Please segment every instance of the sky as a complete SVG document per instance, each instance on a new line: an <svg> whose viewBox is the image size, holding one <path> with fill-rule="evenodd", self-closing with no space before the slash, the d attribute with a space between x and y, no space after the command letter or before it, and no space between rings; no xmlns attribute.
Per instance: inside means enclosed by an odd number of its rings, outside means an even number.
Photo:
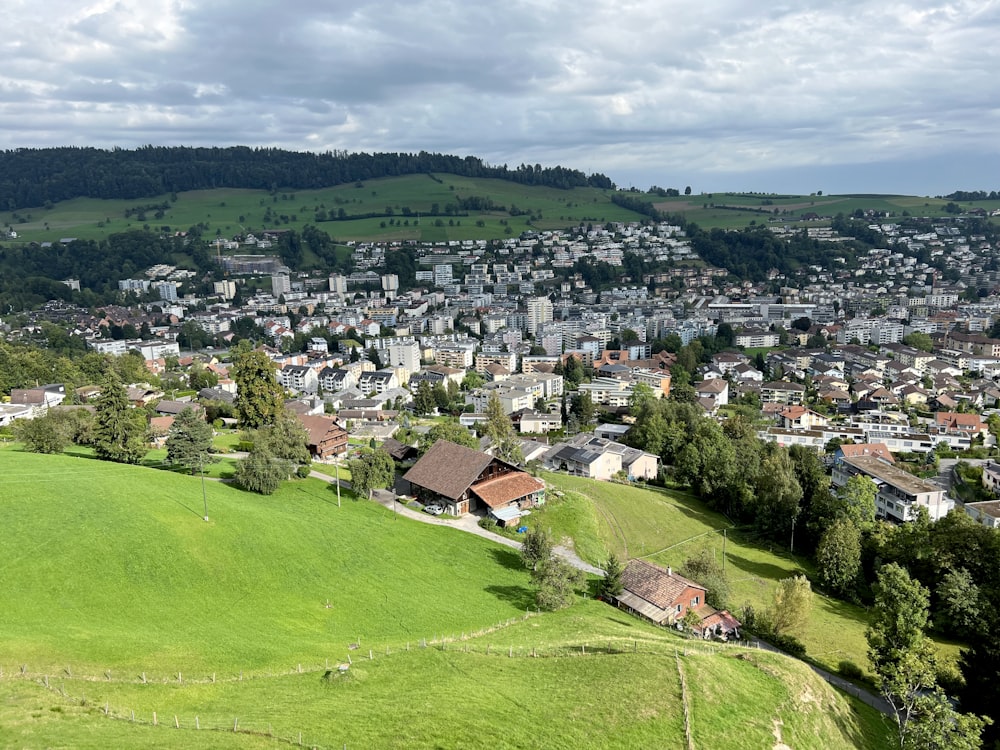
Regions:
<svg viewBox="0 0 1000 750"><path fill-rule="evenodd" d="M314 151L430 151L480 157L492 164L543 163L605 174L622 187L691 187L695 193L734 190L799 193L873 192L937 195L959 190L1000 188L1000 0L796 0L789 2L622 0L449 1L237 0L4 0L4 31L0 38L0 148L60 146L255 145Z"/></svg>

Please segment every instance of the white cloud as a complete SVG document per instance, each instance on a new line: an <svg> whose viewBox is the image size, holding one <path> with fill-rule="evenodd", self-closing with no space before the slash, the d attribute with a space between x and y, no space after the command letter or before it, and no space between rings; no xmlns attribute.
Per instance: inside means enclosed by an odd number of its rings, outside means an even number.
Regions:
<svg viewBox="0 0 1000 750"><path fill-rule="evenodd" d="M669 184L671 175L693 175L705 180L881 163L898 172L907 162L947 154L953 160L969 159L970 184L993 189L992 174L982 167L998 150L999 57L994 42L1000 24L1000 2L918 0L900 2L805 0L784 6L724 0L679 4L645 1L555 0L493 4L442 0L350 2L196 0L105 0L92 4L64 0L12 1L0 46L0 147L71 144L134 145L147 143L264 144L310 149L431 150L479 155L498 163L542 162L604 172L623 185L659 172L658 184Z"/></svg>

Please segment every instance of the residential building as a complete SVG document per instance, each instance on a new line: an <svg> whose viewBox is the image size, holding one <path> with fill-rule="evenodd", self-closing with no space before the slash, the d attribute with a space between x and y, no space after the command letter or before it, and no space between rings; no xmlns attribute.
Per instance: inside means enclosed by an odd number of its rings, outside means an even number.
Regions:
<svg viewBox="0 0 1000 750"><path fill-rule="evenodd" d="M915 506L924 506L933 521L941 520L954 506L954 501L945 496L945 491L936 485L921 479L875 456L870 455L844 459L833 467L832 484L836 487L843 487L851 477L859 474L869 477L877 486L876 505L876 516L903 523L912 520Z"/></svg>

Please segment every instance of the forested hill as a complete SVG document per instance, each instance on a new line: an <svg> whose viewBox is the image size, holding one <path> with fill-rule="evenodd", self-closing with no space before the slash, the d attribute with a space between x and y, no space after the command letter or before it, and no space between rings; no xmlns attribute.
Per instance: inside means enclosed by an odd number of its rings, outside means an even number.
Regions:
<svg viewBox="0 0 1000 750"><path fill-rule="evenodd" d="M199 148L146 146L134 150L61 147L42 149L17 149L0 152L0 210L15 210L80 197L112 199L133 199L191 190L224 187L254 189L314 189L383 177L439 172L471 177L496 178L523 184L567 189L577 187L615 188L610 179L601 174L590 174L558 166L549 168L521 164L517 169L489 165L478 158L429 153L350 153L342 151L319 153L288 151L274 148L220 147Z"/></svg>

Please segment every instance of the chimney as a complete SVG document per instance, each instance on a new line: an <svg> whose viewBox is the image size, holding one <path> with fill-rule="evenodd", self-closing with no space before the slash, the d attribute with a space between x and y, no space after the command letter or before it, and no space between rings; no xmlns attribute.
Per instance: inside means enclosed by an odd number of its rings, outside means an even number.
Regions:
<svg viewBox="0 0 1000 750"><path fill-rule="evenodd" d="M667 570L668 576L672 576L672 568L668 566Z"/></svg>

